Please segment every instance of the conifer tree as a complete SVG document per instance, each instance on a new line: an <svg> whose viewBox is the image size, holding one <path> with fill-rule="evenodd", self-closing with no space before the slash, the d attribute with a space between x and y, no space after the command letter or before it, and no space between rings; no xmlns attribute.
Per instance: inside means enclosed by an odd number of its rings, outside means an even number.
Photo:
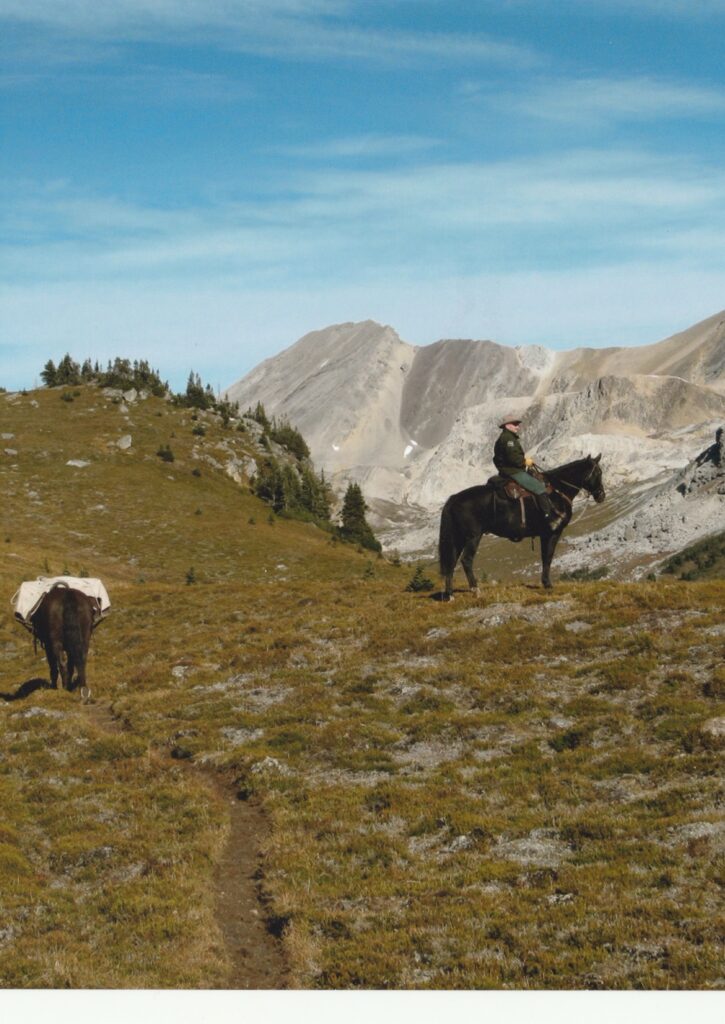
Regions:
<svg viewBox="0 0 725 1024"><path fill-rule="evenodd" d="M341 534L346 539L360 544L364 547L379 552L383 549L377 540L365 517L365 513L368 509L360 487L357 483L350 483L345 495L341 515Z"/></svg>
<svg viewBox="0 0 725 1024"><path fill-rule="evenodd" d="M68 353L61 359L58 365L56 376L56 384L65 385L76 385L80 383L80 367L78 363L74 361Z"/></svg>
<svg viewBox="0 0 725 1024"><path fill-rule="evenodd" d="M247 415L261 425L265 431L270 431L271 425L263 404L259 400L254 410L249 409Z"/></svg>
<svg viewBox="0 0 725 1024"><path fill-rule="evenodd" d="M208 409L215 404L213 392L208 384L205 388L199 375L191 371L188 380L184 400L185 405L203 410Z"/></svg>
<svg viewBox="0 0 725 1024"><path fill-rule="evenodd" d="M53 361L48 359L40 375L46 387L53 387L58 383L57 378L57 369Z"/></svg>

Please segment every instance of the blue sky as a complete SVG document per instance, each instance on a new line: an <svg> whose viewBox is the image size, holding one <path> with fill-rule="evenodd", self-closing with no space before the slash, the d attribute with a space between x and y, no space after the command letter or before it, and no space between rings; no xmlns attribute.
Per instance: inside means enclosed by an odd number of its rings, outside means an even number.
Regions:
<svg viewBox="0 0 725 1024"><path fill-rule="evenodd" d="M425 344L443 337L489 338L507 344L541 343L557 348L655 342L725 307L725 77L722 56L724 0L208 0L0 0L0 312L1 386L32 386L47 358L149 358L176 387L182 387L191 369L222 388L305 333L335 322L370 318L391 324L409 343Z"/></svg>

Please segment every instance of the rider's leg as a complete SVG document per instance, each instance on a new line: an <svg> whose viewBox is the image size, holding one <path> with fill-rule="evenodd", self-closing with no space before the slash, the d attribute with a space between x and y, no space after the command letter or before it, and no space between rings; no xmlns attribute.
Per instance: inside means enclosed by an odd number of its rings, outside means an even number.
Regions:
<svg viewBox="0 0 725 1024"><path fill-rule="evenodd" d="M556 512L547 493L545 484L528 473L522 470L512 475L516 482L533 494L540 510L550 529L555 530L563 520L564 516Z"/></svg>

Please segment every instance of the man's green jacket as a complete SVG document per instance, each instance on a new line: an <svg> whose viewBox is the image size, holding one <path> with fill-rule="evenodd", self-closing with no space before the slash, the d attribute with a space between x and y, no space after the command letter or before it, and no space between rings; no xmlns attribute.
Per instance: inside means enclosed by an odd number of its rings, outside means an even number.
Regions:
<svg viewBox="0 0 725 1024"><path fill-rule="evenodd" d="M510 430L504 428L495 444L493 460L495 466L502 475L512 476L525 468L525 454L518 436Z"/></svg>

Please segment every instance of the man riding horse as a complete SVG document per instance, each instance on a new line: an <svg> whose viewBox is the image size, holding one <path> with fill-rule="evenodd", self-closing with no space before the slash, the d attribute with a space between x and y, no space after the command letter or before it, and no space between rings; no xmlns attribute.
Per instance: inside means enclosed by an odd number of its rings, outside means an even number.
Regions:
<svg viewBox="0 0 725 1024"><path fill-rule="evenodd" d="M533 459L525 455L518 433L521 420L515 416L509 415L500 423L501 433L495 444L493 462L500 475L514 479L520 486L532 494L550 530L554 532L561 524L566 516L555 511L546 490L546 485L527 471L534 464Z"/></svg>

